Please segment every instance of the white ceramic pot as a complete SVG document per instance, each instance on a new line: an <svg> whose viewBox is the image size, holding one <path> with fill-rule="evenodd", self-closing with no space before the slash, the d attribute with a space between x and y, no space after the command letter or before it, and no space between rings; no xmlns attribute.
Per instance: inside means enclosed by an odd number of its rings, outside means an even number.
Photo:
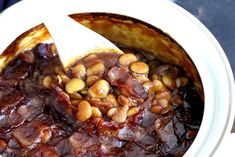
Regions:
<svg viewBox="0 0 235 157"><path fill-rule="evenodd" d="M119 0L72 0L68 1L64 0L50 0L46 1L42 0L26 0L11 7L1 14L0 15L0 53L17 37L28 29L41 23L41 14L46 14L52 12L55 8L67 14L90 12L106 12L130 16L150 24L169 34L174 39L184 48L195 64L201 77L204 91L205 105L203 119L198 135L189 149L184 156L190 157L195 156L199 157L220 156L224 153L233 152L231 143L235 143L235 136L230 133L232 127L234 116L234 100L235 93L234 80L231 68L221 46L209 31L195 18L185 10L169 1L163 0L150 0L146 1L142 0L127 0L123 1Z"/></svg>

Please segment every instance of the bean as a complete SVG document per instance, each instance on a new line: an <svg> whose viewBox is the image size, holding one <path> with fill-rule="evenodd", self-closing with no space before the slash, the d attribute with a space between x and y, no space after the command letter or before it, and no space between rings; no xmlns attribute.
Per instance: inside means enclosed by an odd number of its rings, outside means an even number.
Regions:
<svg viewBox="0 0 235 157"><path fill-rule="evenodd" d="M155 74L152 75L152 80L158 80L158 76Z"/></svg>
<svg viewBox="0 0 235 157"><path fill-rule="evenodd" d="M84 60L86 61L91 60L97 58L97 55L95 54L91 54L87 56Z"/></svg>
<svg viewBox="0 0 235 157"><path fill-rule="evenodd" d="M0 140L0 150L4 150L7 145L5 141L1 139Z"/></svg>
<svg viewBox="0 0 235 157"><path fill-rule="evenodd" d="M142 104L142 102L143 104L145 100L143 99L138 99L137 102Z"/></svg>
<svg viewBox="0 0 235 157"><path fill-rule="evenodd" d="M56 66L55 69L56 74L64 74L63 69L61 66Z"/></svg>
<svg viewBox="0 0 235 157"><path fill-rule="evenodd" d="M189 130L185 133L187 134L185 135L187 139L191 139L195 138L198 132L195 130Z"/></svg>
<svg viewBox="0 0 235 157"><path fill-rule="evenodd" d="M52 82L52 78L50 76L46 76L43 80L43 83L44 87L48 88L52 88L50 86Z"/></svg>
<svg viewBox="0 0 235 157"><path fill-rule="evenodd" d="M132 63L137 61L137 57L133 54L129 53L125 53L127 54L123 54L119 59L119 63L123 65L128 66Z"/></svg>
<svg viewBox="0 0 235 157"><path fill-rule="evenodd" d="M95 75L90 75L92 76L88 76L86 82L87 85L90 86L98 80L99 80L99 77Z"/></svg>
<svg viewBox="0 0 235 157"><path fill-rule="evenodd" d="M89 88L88 93L89 96L95 98L93 97L98 98L103 98L107 96L109 91L110 85L109 87L109 83L105 80L100 80L98 81Z"/></svg>
<svg viewBox="0 0 235 157"><path fill-rule="evenodd" d="M79 92L84 95L88 95L88 91L87 90L83 90Z"/></svg>
<svg viewBox="0 0 235 157"><path fill-rule="evenodd" d="M148 91L152 86L153 88L153 85L151 81L146 81L143 85L143 87Z"/></svg>
<svg viewBox="0 0 235 157"><path fill-rule="evenodd" d="M127 112L129 108L127 105L122 106L121 108L119 108L117 112L114 112L116 113L112 116L112 120L117 121L115 122L121 123L125 122L125 121L127 117Z"/></svg>
<svg viewBox="0 0 235 157"><path fill-rule="evenodd" d="M127 118L128 117L132 116L138 113L140 109L139 107L132 107L132 108L128 110L127 114Z"/></svg>
<svg viewBox="0 0 235 157"><path fill-rule="evenodd" d="M124 97L126 96L120 95L118 96L118 100L117 100L119 104L125 106L123 105L128 105L129 103L129 102L128 98Z"/></svg>
<svg viewBox="0 0 235 157"><path fill-rule="evenodd" d="M115 96L112 94L108 94L105 100L107 101L105 102L108 102L112 104L114 106L118 106L118 103Z"/></svg>
<svg viewBox="0 0 235 157"><path fill-rule="evenodd" d="M71 68L73 76L81 79L85 77L86 73L86 69L84 65L82 64L77 64L75 67Z"/></svg>
<svg viewBox="0 0 235 157"><path fill-rule="evenodd" d="M153 82L153 88L155 92L161 92L166 90L166 88L162 82L158 80L153 80L152 84Z"/></svg>
<svg viewBox="0 0 235 157"><path fill-rule="evenodd" d="M77 120L80 120L78 121L83 122L89 119L92 115L92 108L88 101L83 100L83 101L80 102L77 109L77 113L76 116Z"/></svg>
<svg viewBox="0 0 235 157"><path fill-rule="evenodd" d="M60 80L61 79L64 84L67 84L70 80L70 78L64 74L60 74L62 75L59 75Z"/></svg>
<svg viewBox="0 0 235 157"><path fill-rule="evenodd" d="M70 95L69 93L70 98L75 99L82 99L82 95L78 93L71 93Z"/></svg>
<svg viewBox="0 0 235 157"><path fill-rule="evenodd" d="M105 65L101 62L98 63L92 66L87 69L87 76L96 75L102 75L104 73L105 69Z"/></svg>
<svg viewBox="0 0 235 157"><path fill-rule="evenodd" d="M108 113L107 111L107 116L111 118L118 110L117 108L112 108L110 109L109 109Z"/></svg>
<svg viewBox="0 0 235 157"><path fill-rule="evenodd" d="M71 79L66 85L65 88L68 93L75 93L82 90L85 86L85 84L83 80L76 78Z"/></svg>
<svg viewBox="0 0 235 157"><path fill-rule="evenodd" d="M162 106L156 105L157 106L152 106L151 109L152 112L158 114L156 113L160 113L162 110Z"/></svg>
<svg viewBox="0 0 235 157"><path fill-rule="evenodd" d="M169 105L169 101L168 101L165 99L161 99L160 98L159 103L163 108L167 108Z"/></svg>
<svg viewBox="0 0 235 157"><path fill-rule="evenodd" d="M57 51L56 47L54 43L52 43L50 49L51 47L51 51L54 55L55 53L56 55Z"/></svg>
<svg viewBox="0 0 235 157"><path fill-rule="evenodd" d="M182 97L184 97L182 92L181 92L177 90L175 91L171 94L171 103L176 106L179 106L183 104L184 100L184 98Z"/></svg>
<svg viewBox="0 0 235 157"><path fill-rule="evenodd" d="M171 93L168 91L162 91L164 92L157 93L155 97L155 99L157 99L158 100L163 98L169 101L170 101Z"/></svg>
<svg viewBox="0 0 235 157"><path fill-rule="evenodd" d="M162 80L165 86L166 86L171 89L177 88L176 87L175 81L170 77L171 76L166 75L165 74L162 78Z"/></svg>
<svg viewBox="0 0 235 157"><path fill-rule="evenodd" d="M49 129L47 129L43 131L43 134L41 138L42 142L45 143L49 141L49 140L52 136L52 131Z"/></svg>
<svg viewBox="0 0 235 157"><path fill-rule="evenodd" d="M76 107L78 106L81 101L80 99L78 100L71 100L71 104Z"/></svg>
<svg viewBox="0 0 235 157"><path fill-rule="evenodd" d="M168 101L165 99L160 99L159 102L160 105L163 109L164 110L160 113L164 114L170 111L171 109L171 107L169 101Z"/></svg>
<svg viewBox="0 0 235 157"><path fill-rule="evenodd" d="M149 81L148 77L147 77L143 75L139 75L141 76L137 76L136 79L142 84L148 81Z"/></svg>
<svg viewBox="0 0 235 157"><path fill-rule="evenodd" d="M178 77L175 82L176 82L176 86L177 88L182 87L186 85L187 85L188 81L188 78L186 77Z"/></svg>
<svg viewBox="0 0 235 157"><path fill-rule="evenodd" d="M149 68L147 64L143 62L135 62L131 64L130 68L134 73L143 74L147 74L149 72Z"/></svg>
<svg viewBox="0 0 235 157"><path fill-rule="evenodd" d="M92 117L101 118L102 117L102 113L100 112L99 108L95 107L92 107Z"/></svg>

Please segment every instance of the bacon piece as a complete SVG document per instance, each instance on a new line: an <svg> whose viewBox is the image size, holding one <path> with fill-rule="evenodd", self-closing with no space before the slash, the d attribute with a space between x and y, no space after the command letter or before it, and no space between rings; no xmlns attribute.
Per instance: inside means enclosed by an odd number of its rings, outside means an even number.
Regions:
<svg viewBox="0 0 235 157"><path fill-rule="evenodd" d="M24 94L19 91L13 91L8 93L7 90L5 93L0 90L0 95L1 93L0 100L0 113L5 113L10 112L11 109L15 107L23 101L25 97L25 94Z"/></svg>
<svg viewBox="0 0 235 157"><path fill-rule="evenodd" d="M1 139L0 140L0 153L2 153L4 149L5 149L7 145L5 141Z"/></svg>
<svg viewBox="0 0 235 157"><path fill-rule="evenodd" d="M19 81L20 80L14 79L3 79L1 76L0 79L0 90L3 89L4 89L6 90L2 92L8 91L10 87L14 87L18 85ZM12 90L11 88L10 90ZM0 95L1 97L1 93Z"/></svg>
<svg viewBox="0 0 235 157"><path fill-rule="evenodd" d="M172 149L176 148L178 146L178 142L179 142L177 137L175 133L174 123L172 119L169 117L159 117L154 123L154 127L157 134L161 141L164 146L164 151L167 152L171 150Z"/></svg>
<svg viewBox="0 0 235 157"><path fill-rule="evenodd" d="M89 154L92 153L94 157L94 155L92 152L98 149L99 143L98 138L95 136L80 132L74 132L71 136L67 138L60 141L56 146L56 150L59 156L64 156L68 155L77 156L91 156L87 154Z"/></svg>
<svg viewBox="0 0 235 157"><path fill-rule="evenodd" d="M25 79L29 74L32 68L32 66L28 63L24 62L20 60L16 60L18 61L14 61L9 64L5 70L3 76L3 78L7 80L9 79L18 80Z"/></svg>
<svg viewBox="0 0 235 157"><path fill-rule="evenodd" d="M25 119L29 121L33 120L33 118L34 118L43 112L44 107L44 103L42 99L39 96L35 95L31 94L33 95L28 95L27 99L24 101L23 105L19 106L17 110L18 115L19 114Z"/></svg>
<svg viewBox="0 0 235 157"><path fill-rule="evenodd" d="M100 136L100 140L99 138L101 144L100 149L101 156L125 156L124 153L123 149L122 148L126 143L126 141L123 141L111 136Z"/></svg>
<svg viewBox="0 0 235 157"><path fill-rule="evenodd" d="M147 93L141 83L136 79L131 76L126 80L126 82L124 84L119 87L120 92L125 96L130 97L133 99L137 98L141 98L146 99L147 97Z"/></svg>
<svg viewBox="0 0 235 157"><path fill-rule="evenodd" d="M90 137L88 134L79 132L76 132L72 134L69 138L69 142L75 151L75 152L79 152L83 153L89 150L90 149L95 149L93 148L97 147L98 143L98 138L95 136L90 135Z"/></svg>
<svg viewBox="0 0 235 157"><path fill-rule="evenodd" d="M5 89L7 90L2 89L2 91L0 88L0 135L3 134L4 134L12 128L17 126L21 124L24 120L16 111L17 106L22 103L25 98L25 94L22 93L18 91L12 91L11 88Z"/></svg>
<svg viewBox="0 0 235 157"><path fill-rule="evenodd" d="M52 111L56 111L59 116L63 121L63 122L67 124L71 124L74 125L76 120L76 110L71 104L70 99L67 93L66 93L59 87L57 86L53 89L52 93L49 98L51 102L50 104L46 104L50 107L51 107Z"/></svg>
<svg viewBox="0 0 235 157"><path fill-rule="evenodd" d="M110 83L117 87L124 96L129 97L133 99L141 98L146 99L147 97L147 93L144 88L139 81L132 76L127 70L121 67L115 66L108 71L107 76L108 79Z"/></svg>
<svg viewBox="0 0 235 157"><path fill-rule="evenodd" d="M107 113L110 108L114 107L113 104L109 103L110 102L105 102L98 99L99 100L95 99L91 99L90 101L89 99L89 102L92 106L97 107L98 107L101 112L103 113Z"/></svg>
<svg viewBox="0 0 235 157"><path fill-rule="evenodd" d="M108 72L107 76L110 83L117 86L125 83L125 82L130 76L130 75L127 70L121 67L115 66L111 68Z"/></svg>
<svg viewBox="0 0 235 157"><path fill-rule="evenodd" d="M48 145L42 145L38 146L31 150L27 155L29 157L58 157L58 155L54 149L54 148Z"/></svg>
<svg viewBox="0 0 235 157"><path fill-rule="evenodd" d="M42 59L47 59L52 58L55 54L51 52L51 46L48 44L43 44L41 43L37 45L35 49L36 53L37 55L38 53L38 57Z"/></svg>
<svg viewBox="0 0 235 157"><path fill-rule="evenodd" d="M73 150L73 148L69 142L70 141L66 138L62 140L56 145L55 149L59 156L64 156L72 154Z"/></svg>
<svg viewBox="0 0 235 157"><path fill-rule="evenodd" d="M35 119L35 120L14 130L13 133L13 135L21 145L22 147L26 148L34 144L42 142L47 142L51 137L50 131L50 127L44 119L43 121L40 119Z"/></svg>
<svg viewBox="0 0 235 157"><path fill-rule="evenodd" d="M18 57L19 59L25 62L29 63L33 63L34 61L34 56L33 51L29 50L30 51L27 51L23 53L21 53Z"/></svg>

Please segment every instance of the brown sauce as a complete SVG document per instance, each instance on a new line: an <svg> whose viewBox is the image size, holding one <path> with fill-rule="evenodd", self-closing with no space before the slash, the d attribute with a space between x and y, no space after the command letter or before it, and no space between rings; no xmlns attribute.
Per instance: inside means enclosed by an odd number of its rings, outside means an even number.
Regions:
<svg viewBox="0 0 235 157"><path fill-rule="evenodd" d="M145 156L149 157L156 156L182 156L189 148L196 136L201 123L203 112L203 103L193 84L192 80L188 77L182 69L176 66L162 63L147 53L120 45L119 45L124 51L133 53L137 56L138 60L147 64L149 68L148 74L136 74L127 67L119 64L120 55L105 53L97 54L89 58L89 56L80 60L76 64L83 64L86 69L100 62L104 64L105 68L103 72L95 74L93 83L87 84L88 76L82 76L80 79L85 81L85 86L81 91L77 92L81 98L76 98L67 93L65 87L65 80L58 77L63 71L57 71L61 66L56 51L51 44L39 44L34 49L25 52L9 63L5 69L0 73L0 154L3 156L48 156L52 157L61 156L117 156L140 157ZM116 99L118 103L107 101L107 97L98 98L90 96L87 92L100 79L106 80L110 85L108 94L112 94ZM98 108L102 115L101 117L90 116L86 121L78 121L77 115L79 111L78 107L82 99L89 102L92 107ZM118 112L125 112L126 115L130 109L134 108L135 113L125 117L124 120L120 120L118 116L109 116L108 111L112 108L118 108ZM147 79L151 82L163 82L163 89L158 91L154 88L146 89L144 83L136 77ZM52 79L49 88L46 88L43 81L47 75ZM176 83L167 85L167 80L163 81L164 78L170 78ZM68 75L69 80L74 77L72 70ZM126 97L129 102L125 105ZM187 82L180 81L180 77ZM164 102L159 100L164 98ZM119 98L120 94L124 97Z"/></svg>

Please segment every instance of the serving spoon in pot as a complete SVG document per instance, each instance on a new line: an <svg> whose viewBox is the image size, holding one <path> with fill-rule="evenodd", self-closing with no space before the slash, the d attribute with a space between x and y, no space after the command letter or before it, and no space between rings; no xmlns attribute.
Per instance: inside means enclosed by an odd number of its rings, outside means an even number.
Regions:
<svg viewBox="0 0 235 157"><path fill-rule="evenodd" d="M43 19L44 23L50 34L57 48L58 54L61 62L66 72L67 71L68 71L73 64L78 60L83 57L91 53L98 53L103 52L118 53L122 54L123 53L118 47L108 40L99 34L84 26L74 20L68 16L60 14L58 15L57 13L57 16L50 16L50 18L45 18Z"/></svg>

